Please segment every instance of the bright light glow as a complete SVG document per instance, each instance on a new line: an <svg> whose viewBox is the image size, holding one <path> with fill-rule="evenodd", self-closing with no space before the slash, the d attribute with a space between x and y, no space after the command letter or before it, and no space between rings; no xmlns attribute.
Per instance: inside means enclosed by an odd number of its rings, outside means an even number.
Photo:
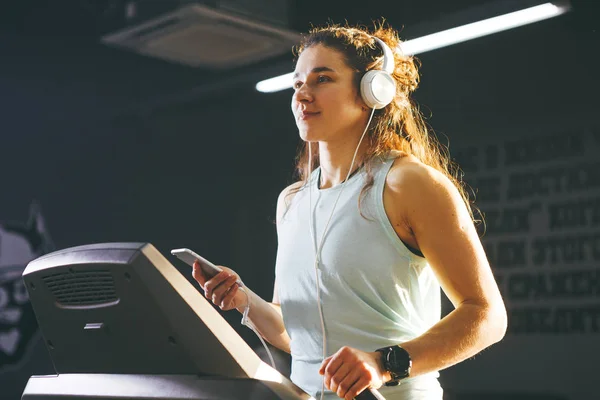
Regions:
<svg viewBox="0 0 600 400"><path fill-rule="evenodd" d="M293 82L292 81L293 77L293 73L290 73L283 75L261 81L256 84L256 89L261 92L267 93L274 92L287 89L292 87Z"/></svg>
<svg viewBox="0 0 600 400"><path fill-rule="evenodd" d="M403 42L401 46L403 53L410 55L414 55L458 43L536 22L564 14L571 8L567 5L558 5L550 3L546 3L541 5L472 23ZM258 82L255 88L259 91L266 93L284 90L292 87L293 72Z"/></svg>
<svg viewBox="0 0 600 400"><path fill-rule="evenodd" d="M279 383L283 383L283 378L281 374L268 365L263 362L260 362L256 371L253 377L255 379L274 382Z"/></svg>
<svg viewBox="0 0 600 400"><path fill-rule="evenodd" d="M405 54L413 55L451 45L521 26L554 17L562 14L569 10L567 6L560 6L550 3L546 3L541 5L484 20L439 32L404 42L401 47Z"/></svg>

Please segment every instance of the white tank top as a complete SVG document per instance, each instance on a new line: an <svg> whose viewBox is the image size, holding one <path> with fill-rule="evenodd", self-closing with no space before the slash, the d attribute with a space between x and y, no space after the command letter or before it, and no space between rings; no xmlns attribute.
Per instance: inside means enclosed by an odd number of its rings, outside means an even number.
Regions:
<svg viewBox="0 0 600 400"><path fill-rule="evenodd" d="M438 321L441 313L440 286L426 260L410 251L397 235L386 215L383 204L383 193L386 176L396 157L392 156L385 159L377 158L371 161L374 184L361 199L362 217L359 211L358 199L367 177L364 167L345 183L324 190L317 187L318 169L313 171L309 184L293 196L288 208L278 224L278 248L276 266L277 285L284 323L291 340L291 380L308 393L319 398L322 378L317 372L322 362L322 336L316 291L316 273L319 278L321 302L325 323L328 357L345 345L365 351L374 351L378 348L399 344L419 336ZM434 373L406 380L398 387L381 387L380 392L387 399L442 399L442 392L437 380L438 374ZM339 200L329 226L321 253L319 269L315 273L315 254L309 227L311 222L319 244L325 225L342 185L346 185ZM313 221L309 221L309 203L308 190L312 190ZM332 392L326 391L326 398L338 398Z"/></svg>

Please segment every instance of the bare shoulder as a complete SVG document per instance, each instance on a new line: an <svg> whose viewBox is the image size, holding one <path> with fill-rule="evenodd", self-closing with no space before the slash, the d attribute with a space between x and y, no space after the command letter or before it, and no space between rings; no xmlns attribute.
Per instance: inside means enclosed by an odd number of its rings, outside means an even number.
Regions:
<svg viewBox="0 0 600 400"><path fill-rule="evenodd" d="M392 192L402 192L403 196L419 197L426 193L434 192L440 194L450 192L455 192L460 196L456 187L452 181L443 173L432 167L423 163L415 157L411 155L400 155L394 162L386 178L386 185Z"/></svg>
<svg viewBox="0 0 600 400"><path fill-rule="evenodd" d="M399 157L396 158L386 178L386 184L392 188L397 188L399 189L407 185L413 185L430 184L434 181L446 177L434 168L423 163L418 159L415 156L402 153Z"/></svg>
<svg viewBox="0 0 600 400"><path fill-rule="evenodd" d="M301 187L303 183L302 181L298 181L288 186L282 190L278 197L277 206L277 210L276 214L277 218L277 223L283 215L287 207L290 203L295 194L296 191Z"/></svg>
<svg viewBox="0 0 600 400"><path fill-rule="evenodd" d="M423 163L411 155L402 155L395 160L386 179L386 189L389 193L388 198L391 206L397 209L402 215L402 219L414 228L415 220L425 218L447 211L456 218L467 220L471 219L460 193L456 186L445 174L430 166Z"/></svg>

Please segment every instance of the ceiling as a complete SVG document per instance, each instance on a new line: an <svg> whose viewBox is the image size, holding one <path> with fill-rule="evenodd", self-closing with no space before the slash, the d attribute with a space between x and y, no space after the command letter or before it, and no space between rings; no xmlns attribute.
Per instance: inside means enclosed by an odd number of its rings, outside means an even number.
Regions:
<svg viewBox="0 0 600 400"><path fill-rule="evenodd" d="M193 0L13 0L0 6L0 52L6 56L4 74L39 74L43 68L44 75L58 84L82 87L93 84L97 97L114 86L125 87L124 93L132 93L131 97L119 95L122 104L133 103L151 109L156 102L162 104L210 94L226 92L232 88L289 71L293 68L291 53L227 71L220 71L188 67L108 47L100 42L101 35L123 26L123 11L127 1L133 1L154 7L195 2ZM538 0L375 0L355 2L348 0L289 0L289 29L300 32L329 21L343 23L371 25L371 21L384 17L394 27L402 31L401 35L406 39L482 18L499 10L518 9L542 2ZM596 32L591 24L593 14L587 0L572 0L577 18L568 24L567 29L583 29ZM275 2L284 0L253 0L253 4ZM19 60L14 66L7 65L12 59ZM218 1L196 1L196 3L218 3Z"/></svg>
<svg viewBox="0 0 600 400"><path fill-rule="evenodd" d="M2 5L0 16L0 30L17 32L28 35L48 35L58 37L71 37L75 34L81 40L95 41L100 34L122 23L123 10L128 0L67 0L55 1L33 0L13 0ZM493 1L469 0L404 0L400 1L380 0L361 1L339 0L297 0L289 2L289 28L298 31L304 31L312 24L321 24L331 19L336 22L348 21L352 23L360 23L369 24L371 20L384 16L395 26L410 26L423 21L434 20L447 14ZM170 0L134 0L138 3L155 5L160 4L169 5L190 3L194 1ZM532 2L527 0L504 0L504 3L516 3L526 4ZM199 0L195 2L210 5L219 1L203 1ZM255 0L255 3L264 3L268 5L268 0ZM249 2L238 1L242 4Z"/></svg>

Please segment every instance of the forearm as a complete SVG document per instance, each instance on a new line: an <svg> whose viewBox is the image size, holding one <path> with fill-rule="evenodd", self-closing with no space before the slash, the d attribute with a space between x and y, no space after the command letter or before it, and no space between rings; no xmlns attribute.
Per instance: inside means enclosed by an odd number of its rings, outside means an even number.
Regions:
<svg viewBox="0 0 600 400"><path fill-rule="evenodd" d="M475 355L487 347L501 340L506 330L506 312L502 306L495 307L464 303L462 304L422 335L410 341L401 344L409 353L413 362L411 372L411 377L443 369L449 367Z"/></svg>
<svg viewBox="0 0 600 400"><path fill-rule="evenodd" d="M260 335L271 344L283 351L290 353L290 339L285 328L281 312L280 306L266 301L246 287L245 289L250 299L250 311L248 317ZM237 309L240 313L244 313L244 307L240 307Z"/></svg>

